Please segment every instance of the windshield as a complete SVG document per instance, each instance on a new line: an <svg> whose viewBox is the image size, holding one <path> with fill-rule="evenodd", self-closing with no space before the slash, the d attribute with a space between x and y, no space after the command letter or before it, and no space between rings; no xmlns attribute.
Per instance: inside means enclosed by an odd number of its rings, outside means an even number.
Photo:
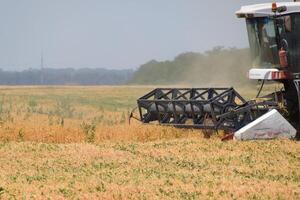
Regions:
<svg viewBox="0 0 300 200"><path fill-rule="evenodd" d="M274 23L273 19L265 18L255 18L253 19L247 19L247 25L248 35L253 63L253 67L258 68L273 68L278 67L279 62L278 53L278 48L276 40L276 35Z"/></svg>

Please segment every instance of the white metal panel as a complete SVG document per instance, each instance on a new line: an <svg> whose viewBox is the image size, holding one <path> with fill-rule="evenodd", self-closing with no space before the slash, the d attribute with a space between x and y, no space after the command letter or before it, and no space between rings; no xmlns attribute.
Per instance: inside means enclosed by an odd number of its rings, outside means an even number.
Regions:
<svg viewBox="0 0 300 200"><path fill-rule="evenodd" d="M262 17L273 16L274 14L274 12L272 12L272 3L267 3L263 4L259 4L244 6L242 6L240 10L235 13L238 15L243 15L241 14L248 15L253 15L253 17ZM300 2L278 2L277 5L277 7L286 6L287 8L287 10L285 12L281 13L282 15L287 14L300 12Z"/></svg>
<svg viewBox="0 0 300 200"><path fill-rule="evenodd" d="M249 75L248 73L249 79L254 80L272 80L272 72L277 72L280 70L272 68L270 69L259 69L255 68L250 70L249 71Z"/></svg>
<svg viewBox="0 0 300 200"><path fill-rule="evenodd" d="M256 120L245 126L239 130L234 134L234 138L238 140L251 140L268 139L272 139L280 137L289 138L294 138L296 135L297 131L277 110L273 109L267 113Z"/></svg>

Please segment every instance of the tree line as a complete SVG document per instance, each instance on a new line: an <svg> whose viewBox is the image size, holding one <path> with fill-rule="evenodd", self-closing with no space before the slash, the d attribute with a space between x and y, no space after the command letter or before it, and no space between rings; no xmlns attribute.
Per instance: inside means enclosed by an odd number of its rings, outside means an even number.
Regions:
<svg viewBox="0 0 300 200"><path fill-rule="evenodd" d="M118 85L127 83L132 78L133 74L133 70L111 70L99 68L97 69L88 68L76 69L69 68L59 69L44 68L46 69L31 69L20 71L8 71L0 70L0 84L3 85Z"/></svg>
<svg viewBox="0 0 300 200"><path fill-rule="evenodd" d="M3 85L113 85L132 84L155 85L163 85L186 84L197 86L232 86L250 83L246 76L248 71L251 67L251 62L249 49L242 49L217 47L203 53L187 52L176 56L173 60L161 61L152 60L142 65L136 70L112 70L100 68L96 69L91 68L75 69L71 68L57 69L46 68L44 69L30 69L22 71L5 71L0 69L0 84Z"/></svg>
<svg viewBox="0 0 300 200"><path fill-rule="evenodd" d="M221 47L217 47L211 50L201 53L188 52L180 54L171 61L160 61L152 60L143 65L134 73L133 77L130 81L130 83L135 84L187 84L197 86L220 86L229 85L231 86L245 84L251 84L247 77L247 73L251 67L251 61L249 49L225 48Z"/></svg>

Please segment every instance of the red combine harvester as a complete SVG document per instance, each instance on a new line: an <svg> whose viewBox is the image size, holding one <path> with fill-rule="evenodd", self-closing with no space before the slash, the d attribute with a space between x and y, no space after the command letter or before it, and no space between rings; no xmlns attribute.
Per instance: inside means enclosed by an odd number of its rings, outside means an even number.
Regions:
<svg viewBox="0 0 300 200"><path fill-rule="evenodd" d="M300 2L287 2L283 3L270 3L244 6L235 14L240 18L245 18L246 22L253 64L253 68L249 72L249 79L259 80L263 83L257 96L258 98L266 81L273 81L282 83L283 89L256 100L246 101L234 88L158 88L145 95L137 100L139 115L137 119L145 123L157 122L162 125L169 125L181 128L193 128L219 130L229 131L235 134L236 139L260 139L273 138L279 136L295 137L297 128L299 138L300 122L300 44Z"/></svg>

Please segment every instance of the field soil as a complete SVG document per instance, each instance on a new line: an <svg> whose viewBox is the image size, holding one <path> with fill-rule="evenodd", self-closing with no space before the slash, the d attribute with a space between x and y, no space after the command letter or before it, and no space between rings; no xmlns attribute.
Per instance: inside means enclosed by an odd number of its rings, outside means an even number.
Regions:
<svg viewBox="0 0 300 200"><path fill-rule="evenodd" d="M128 113L135 107L136 99L152 89L152 87L75 87L0 87L0 199L300 199L300 147L299 142L281 139L276 140L240 142L235 141L221 142L222 133L216 133L209 138L198 130L190 130L178 129L153 125L141 125L138 121L133 121L128 125Z"/></svg>

